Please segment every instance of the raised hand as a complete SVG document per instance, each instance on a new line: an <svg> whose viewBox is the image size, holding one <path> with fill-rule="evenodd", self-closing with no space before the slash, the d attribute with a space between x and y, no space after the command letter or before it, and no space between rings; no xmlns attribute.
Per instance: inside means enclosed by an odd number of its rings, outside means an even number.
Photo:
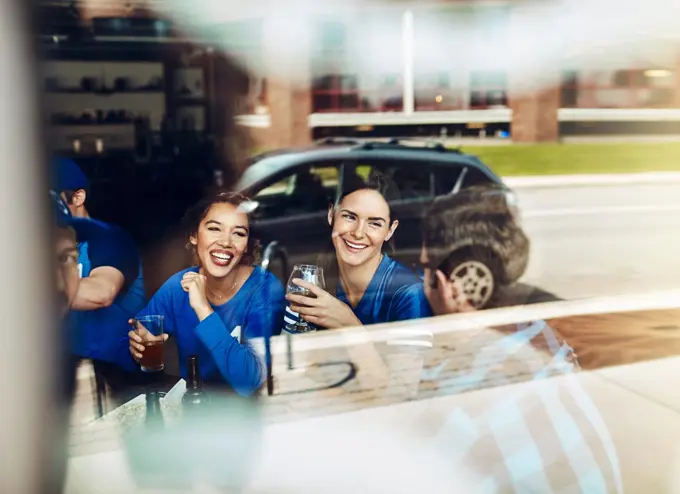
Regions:
<svg viewBox="0 0 680 494"><path fill-rule="evenodd" d="M456 282L448 279L439 269L433 274L430 269L424 269L424 284L425 294L432 309L436 315L440 315L474 311L475 309L469 302L462 290ZM432 287L433 276L435 276L437 281L436 289Z"/></svg>
<svg viewBox="0 0 680 494"><path fill-rule="evenodd" d="M202 274L190 271L184 274L181 283L183 290L189 294L189 303L201 321L211 314L213 311L207 296L206 289L206 282L207 278Z"/></svg>

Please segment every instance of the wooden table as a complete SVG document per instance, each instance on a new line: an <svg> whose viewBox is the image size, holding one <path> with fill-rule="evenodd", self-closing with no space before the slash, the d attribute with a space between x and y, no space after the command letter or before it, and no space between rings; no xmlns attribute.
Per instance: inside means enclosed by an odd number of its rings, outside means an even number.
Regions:
<svg viewBox="0 0 680 494"><path fill-rule="evenodd" d="M412 438L432 436L445 424L449 411L457 407L472 408L483 402L505 399L527 387L535 369L551 361L544 348L520 347L512 360L503 352L487 354L486 364L494 369L469 388L463 378L479 368L478 356L508 333L513 327L456 331L456 317L419 321L374 329L392 336L361 344L362 335L351 329L332 334L324 333L293 336L294 369L287 368L285 336L273 340L275 395L261 398L258 414L259 433L252 432L263 451L250 457L256 469L249 492L309 492L348 492L347 476L365 482L363 492L387 492L414 492L402 489L432 483L430 492L447 492L438 489L457 478L435 479L434 465L443 466L442 457L429 457L426 463L404 453L415 447ZM680 463L675 444L680 444L680 395L667 376L680 373L680 359L653 360L680 354L680 330L675 330L680 311L652 311L644 312L558 318L550 321L577 351L583 368L591 371L579 373L578 382L595 403L615 442L627 492L674 492L672 473ZM74 424L69 492L76 493L133 492L134 484L127 468L120 421L101 421L91 425ZM392 455L393 467L386 470L377 463L367 470L364 465L367 454ZM432 343L432 348L395 344L404 339ZM550 472L557 481L568 474L557 470ZM140 404L133 416L142 417L145 408ZM560 387L561 377L550 380Z"/></svg>

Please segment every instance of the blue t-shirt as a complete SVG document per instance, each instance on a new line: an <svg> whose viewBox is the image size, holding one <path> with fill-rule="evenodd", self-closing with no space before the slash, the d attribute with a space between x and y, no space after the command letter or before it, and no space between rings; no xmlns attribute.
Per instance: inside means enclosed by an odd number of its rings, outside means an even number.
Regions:
<svg viewBox="0 0 680 494"><path fill-rule="evenodd" d="M352 307L348 300L340 282L337 283L336 294L337 298L349 306L363 325L375 324L429 317L433 315L425 294L422 280L413 272L387 255L384 255L364 294L356 307ZM285 321L290 324L298 320L298 315L286 307Z"/></svg>
<svg viewBox="0 0 680 494"><path fill-rule="evenodd" d="M257 266L239 290L228 302L213 307L214 313L200 322L189 301L189 295L180 285L184 274L189 271L198 272L197 266L175 273L158 291L138 316L151 315L163 315L165 331L176 339L178 351L180 375L187 379L186 363L189 356L197 354L202 378L206 383L226 384L242 395L250 395L261 386L266 375L265 365L252 347L247 344L248 338L265 337L280 333L285 303L283 286L273 274ZM119 364L130 370L140 369L129 354L127 337L119 343ZM237 326L241 326L240 337L234 331Z"/></svg>
<svg viewBox="0 0 680 494"><path fill-rule="evenodd" d="M113 267L122 273L125 281L112 306L90 311L72 311L73 327L70 337L71 351L74 355L115 363L119 340L129 332L128 320L144 307L146 303L140 255L132 238L120 227L91 219L81 219L72 223L78 237L79 267L82 278L88 277L94 269L101 267Z"/></svg>

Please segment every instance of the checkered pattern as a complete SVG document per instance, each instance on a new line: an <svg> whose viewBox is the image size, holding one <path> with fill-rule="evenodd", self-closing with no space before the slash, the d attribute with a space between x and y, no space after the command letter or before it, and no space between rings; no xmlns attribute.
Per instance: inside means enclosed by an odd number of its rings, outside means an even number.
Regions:
<svg viewBox="0 0 680 494"><path fill-rule="evenodd" d="M433 437L435 444L447 455L471 469L483 480L475 492L599 493L622 492L621 478L615 448L598 410L578 382L574 374L578 366L572 350L566 343L560 341L553 330L544 321L514 329L494 341L479 341L489 336L487 332L481 333L453 352L466 354L471 350L476 351L473 363L448 382L446 387L458 393L486 387L484 381L492 380L495 387L514 383L513 375L531 373L533 378L521 386L506 386L489 393L468 395L464 406L447 411ZM423 379L437 381L439 372L429 371ZM560 376L555 379L545 380L549 376ZM548 352L535 352L537 347ZM526 368L518 372L518 364Z"/></svg>

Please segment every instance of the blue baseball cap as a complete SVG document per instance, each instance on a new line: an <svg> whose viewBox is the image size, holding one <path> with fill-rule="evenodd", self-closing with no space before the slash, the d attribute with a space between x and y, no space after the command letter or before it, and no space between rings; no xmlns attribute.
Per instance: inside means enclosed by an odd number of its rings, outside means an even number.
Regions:
<svg viewBox="0 0 680 494"><path fill-rule="evenodd" d="M73 159L62 157L56 157L52 159L51 167L52 181L52 190L59 195L64 191L74 191L88 188L89 182L86 176Z"/></svg>
<svg viewBox="0 0 680 494"><path fill-rule="evenodd" d="M73 218L67 206L55 191L50 191L50 197L52 216L53 220L57 226L63 228L71 226Z"/></svg>

